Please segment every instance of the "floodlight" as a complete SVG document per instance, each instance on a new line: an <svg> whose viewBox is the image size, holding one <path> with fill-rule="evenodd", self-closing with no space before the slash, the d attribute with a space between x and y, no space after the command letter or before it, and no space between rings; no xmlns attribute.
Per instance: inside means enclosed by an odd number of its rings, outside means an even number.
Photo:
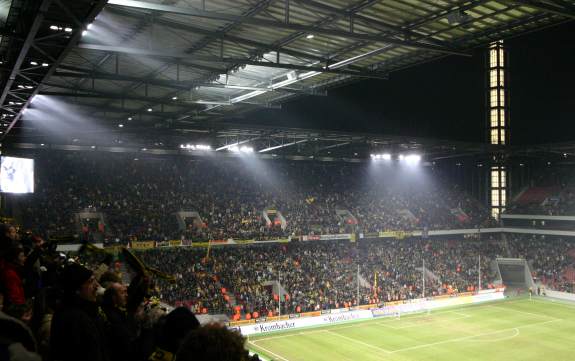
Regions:
<svg viewBox="0 0 575 361"><path fill-rule="evenodd" d="M411 155L407 155L404 157L404 161L409 165L416 165L421 161L421 157L420 155L412 154Z"/></svg>

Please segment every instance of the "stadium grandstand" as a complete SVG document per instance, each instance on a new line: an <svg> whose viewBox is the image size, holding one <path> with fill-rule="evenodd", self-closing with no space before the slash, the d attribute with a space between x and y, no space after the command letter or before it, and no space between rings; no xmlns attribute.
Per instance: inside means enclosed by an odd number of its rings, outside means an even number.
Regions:
<svg viewBox="0 0 575 361"><path fill-rule="evenodd" d="M144 361L261 360L265 361L428 360L571 360L575 351L575 176L573 132L575 1L564 0L0 0L0 361Z"/></svg>

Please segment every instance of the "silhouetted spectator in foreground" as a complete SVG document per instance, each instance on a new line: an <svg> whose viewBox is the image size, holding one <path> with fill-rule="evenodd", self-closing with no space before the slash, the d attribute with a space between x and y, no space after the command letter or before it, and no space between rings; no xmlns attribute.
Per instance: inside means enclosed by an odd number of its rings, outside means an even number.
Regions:
<svg viewBox="0 0 575 361"><path fill-rule="evenodd" d="M248 351L244 348L245 340L238 332L229 330L225 327L213 324L204 326L190 332L182 344L177 354L177 361L210 361L214 360L223 361L238 361L259 360L258 355L250 356Z"/></svg>
<svg viewBox="0 0 575 361"><path fill-rule="evenodd" d="M162 323L156 344L156 349L149 359L151 361L171 361L176 360L175 356L182 342L188 333L200 326L199 322L192 312L186 308L180 307L171 312L163 319Z"/></svg>
<svg viewBox="0 0 575 361"><path fill-rule="evenodd" d="M88 269L78 264L70 264L63 271L61 278L61 283L65 294L62 306L53 316L51 331L51 351L52 359L56 361L110 361L109 351L106 339L105 324L96 302L99 285L92 272Z"/></svg>

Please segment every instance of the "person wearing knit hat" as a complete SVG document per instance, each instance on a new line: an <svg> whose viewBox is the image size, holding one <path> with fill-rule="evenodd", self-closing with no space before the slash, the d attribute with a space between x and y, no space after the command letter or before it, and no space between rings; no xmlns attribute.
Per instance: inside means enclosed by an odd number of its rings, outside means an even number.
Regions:
<svg viewBox="0 0 575 361"><path fill-rule="evenodd" d="M97 302L97 292L100 287L91 270L78 264L73 263L66 266L60 274L60 286L65 294L61 307L55 312L52 320L50 346L52 359L62 361L110 361L106 330L106 325Z"/></svg>
<svg viewBox="0 0 575 361"><path fill-rule="evenodd" d="M61 274L60 279L61 286L65 294L69 294L76 293L81 298L92 302L96 301L97 292L99 288L99 284L93 275L93 272L87 268L77 263L71 263L65 267Z"/></svg>

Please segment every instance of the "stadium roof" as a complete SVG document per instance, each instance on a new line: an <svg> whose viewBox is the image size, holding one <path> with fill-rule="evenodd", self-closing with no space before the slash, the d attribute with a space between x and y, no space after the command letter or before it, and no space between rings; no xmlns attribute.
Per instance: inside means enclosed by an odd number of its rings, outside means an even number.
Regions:
<svg viewBox="0 0 575 361"><path fill-rule="evenodd" d="M219 156L240 156L242 152L231 152L233 146L238 151L243 147L250 148L255 156L265 159L282 159L302 161L345 162L362 162L370 159L370 155L381 155L387 153L396 158L400 155L423 155L423 159L430 164L437 161L457 164L463 161L481 165L495 160L500 164L512 164L549 162L565 164L575 156L575 146L572 142L543 144L526 146L511 146L503 147L484 143L464 142L451 140L323 130L289 128L236 126L230 123L220 122L216 125L189 127L177 130L157 129L153 132L138 134L137 137L127 135L120 129L107 132L104 138L97 132L86 132L79 138L70 138L56 141L50 137L24 137L20 141L8 143L7 149L24 153L50 150L125 153L130 153L137 157L174 156L208 157Z"/></svg>
<svg viewBox="0 0 575 361"><path fill-rule="evenodd" d="M125 131L143 136L165 132L184 136L205 132L209 124L220 123L212 133L228 132L238 139L254 130L225 122L242 113L262 107L281 107L282 102L295 96L323 96L330 87L363 78L386 78L389 73L448 55L469 56L472 49L489 43L575 19L575 2L562 0L437 1L425 0L352 1L336 0L97 0L14 0L0 2L0 17L4 24L0 49L0 57L4 71L0 82L3 131L3 138L18 128L23 129L22 136L42 136L42 130L34 126L17 127L25 108L34 109L38 105L30 101L37 95L54 100L55 104L71 104L89 114L92 120L102 126L126 125ZM276 130L284 143L297 138L283 130ZM261 129L270 145L269 130ZM76 132L81 135L84 130L80 125ZM346 142L338 140L333 145Z"/></svg>

